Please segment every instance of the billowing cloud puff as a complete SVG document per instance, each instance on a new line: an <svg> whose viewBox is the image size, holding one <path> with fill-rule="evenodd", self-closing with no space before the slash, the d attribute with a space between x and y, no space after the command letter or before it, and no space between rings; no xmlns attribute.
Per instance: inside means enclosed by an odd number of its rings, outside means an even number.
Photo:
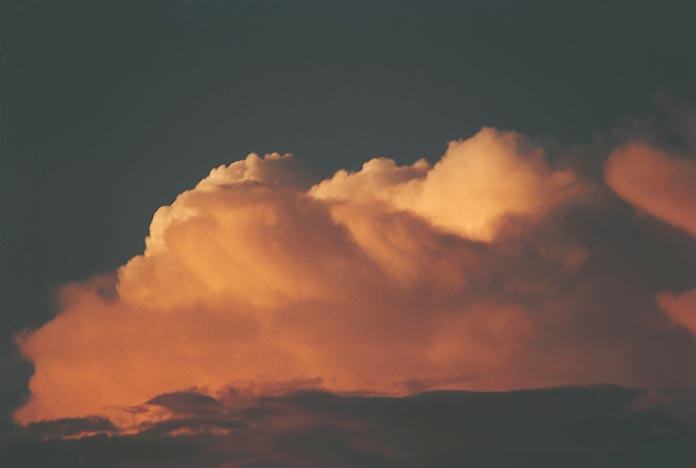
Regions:
<svg viewBox="0 0 696 468"><path fill-rule="evenodd" d="M539 148L532 147L518 135L486 128L470 139L451 142L443 158L432 167L423 159L409 166L399 166L391 159L380 158L369 160L357 174L340 171L332 178L321 183L311 190L311 194L319 199L348 201L369 204L382 203L389 209L406 211L419 215L441 229L473 239L487 241L492 240L504 219L509 216L538 217L577 194L580 189L571 170L552 171Z"/></svg>
<svg viewBox="0 0 696 468"><path fill-rule="evenodd" d="M452 143L443 159L431 167L424 160L403 168L386 159L372 160L354 175L342 171L311 188L303 184L302 172L290 155L253 156L213 170L209 176L154 215L143 254L135 257L114 274L65 286L60 293L60 311L54 319L17 339L23 353L35 366L29 401L14 414L19 422L107 415L120 425L132 425L130 409L161 394L193 389L213 396L227 387L254 387L258 393L304 383L332 391L401 394L429 388L499 389L612 381L635 386L663 380L663 365L653 365L636 356L670 342L663 352L670 356L684 355L682 342L645 332L632 322L610 318L615 311L606 291L608 282L595 275L579 276L585 262L595 259L575 233L562 230L548 215L562 217L583 191L572 172L553 170L540 152L515 134L484 130L469 140ZM690 379L687 373L671 372L677 379ZM680 368L678 356L671 365Z"/></svg>
<svg viewBox="0 0 696 468"><path fill-rule="evenodd" d="M642 142L634 142L625 145L613 152L607 161L605 168L605 177L608 184L616 193L637 208L696 237L696 160L683 157L676 157ZM657 299L660 306L671 320L696 334L696 289L677 295L666 293L660 294Z"/></svg>

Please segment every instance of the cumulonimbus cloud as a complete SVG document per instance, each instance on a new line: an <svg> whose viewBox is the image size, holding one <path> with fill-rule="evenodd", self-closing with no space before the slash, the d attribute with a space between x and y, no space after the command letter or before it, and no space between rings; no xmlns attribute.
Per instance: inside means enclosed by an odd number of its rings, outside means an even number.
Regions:
<svg viewBox="0 0 696 468"><path fill-rule="evenodd" d="M631 142L620 147L611 154L605 165L605 177L608 184L617 194L637 208L696 237L696 160L685 157L678 157L643 142ZM665 313L672 321L696 334L696 289L677 295L670 293L663 293L657 296L657 302Z"/></svg>
<svg viewBox="0 0 696 468"><path fill-rule="evenodd" d="M372 159L358 173L341 172L311 187L304 185L294 157L287 155L252 156L214 170L194 188L179 195L171 205L160 208L153 217L144 251L112 274L65 286L60 293L60 313L45 325L18 338L22 353L35 364L29 401L14 414L19 422L104 415L121 424L129 424L122 411L165 393L192 389L212 394L229 386L251 385L260 390L309 381L329 391L399 394L427 388L500 389L613 381L636 385L660 378L628 361L628 348L645 349L632 325L620 322L604 337L584 331L597 329L586 321L605 320L583 310L602 312L609 306L587 302L602 300L604 283L578 273L593 253L571 236L557 235L550 218L582 200L587 188L571 171L552 168L542 151L517 134L485 129L468 140L451 143L444 157L432 166L423 160L406 167L387 159Z"/></svg>

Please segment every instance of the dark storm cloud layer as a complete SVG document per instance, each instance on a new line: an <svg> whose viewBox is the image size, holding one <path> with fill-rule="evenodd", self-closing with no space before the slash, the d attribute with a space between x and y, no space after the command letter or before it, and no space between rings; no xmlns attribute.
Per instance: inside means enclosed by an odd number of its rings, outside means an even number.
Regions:
<svg viewBox="0 0 696 468"><path fill-rule="evenodd" d="M170 419L146 425L137 435L109 436L109 423L90 420L35 424L16 434L0 453L1 458L11 466L94 467L195 467L199 468L246 467L423 467L474 467L585 468L589 467L690 468L696 461L696 426L691 422L675 418L670 409L679 402L669 398L656 405L644 392L606 386L495 393L437 392L402 398L343 396L317 392L302 392L283 396L246 400L234 391L215 400L192 391L162 395L134 410L158 409L170 411ZM55 435L54 428L72 426L74 431L82 424L84 431L103 434L75 440L39 440ZM681 403L695 405L693 400Z"/></svg>

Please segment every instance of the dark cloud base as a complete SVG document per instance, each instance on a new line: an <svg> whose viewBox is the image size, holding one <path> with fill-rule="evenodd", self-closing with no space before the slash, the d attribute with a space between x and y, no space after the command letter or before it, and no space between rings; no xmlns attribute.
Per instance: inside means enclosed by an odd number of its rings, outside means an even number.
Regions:
<svg viewBox="0 0 696 468"><path fill-rule="evenodd" d="M674 399L668 404L642 404L647 393L613 386L599 386L492 393L435 392L400 398L338 395L313 391L241 402L233 395L218 401L191 391L161 395L133 411L155 408L169 412L171 418L142 427L137 435L105 436L114 427L104 419L66 420L34 424L25 429L4 436L0 458L4 467L314 467L422 467L550 468L627 467L691 468L696 465L696 425L683 417L684 399L680 404L680 414L674 413ZM76 434L85 431L103 434L72 440L54 439L58 435Z"/></svg>

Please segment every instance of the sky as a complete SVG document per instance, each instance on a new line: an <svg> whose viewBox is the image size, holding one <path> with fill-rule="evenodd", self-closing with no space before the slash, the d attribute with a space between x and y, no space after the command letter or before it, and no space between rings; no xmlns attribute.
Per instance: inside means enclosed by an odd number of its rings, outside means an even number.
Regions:
<svg viewBox="0 0 696 468"><path fill-rule="evenodd" d="M600 466L693 467L696 428L696 9L687 1L325 1L41 1L0 2L0 454L20 466L162 466Z"/></svg>

